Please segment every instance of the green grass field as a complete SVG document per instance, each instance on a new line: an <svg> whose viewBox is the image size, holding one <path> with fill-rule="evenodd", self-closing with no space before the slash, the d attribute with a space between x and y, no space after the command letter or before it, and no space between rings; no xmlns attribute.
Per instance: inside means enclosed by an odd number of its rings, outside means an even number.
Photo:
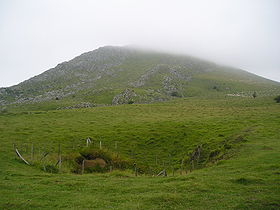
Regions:
<svg viewBox="0 0 280 210"><path fill-rule="evenodd" d="M42 209L62 208L85 209L241 209L280 209L280 106L270 97L245 98L239 97L217 98L188 98L153 104L138 104L66 110L47 110L30 106L30 112L28 106L24 111L14 108L0 115L0 209L27 209L31 208ZM72 174L62 163L62 171L57 174L46 173L38 167L25 165L17 158L13 150L13 142L19 147L33 143L35 147L35 153L44 147L55 150L60 142L63 156L72 152L73 147L84 146L86 137L92 137L95 147L102 140L103 147L114 150L115 142L119 143L117 151L122 155L132 159L139 164L145 165L156 170L166 168L168 172L168 177L154 177L146 173L135 177L132 170L118 171L102 174ZM191 173L180 175L180 163L197 145L203 145L202 157L195 170ZM22 154L29 160L28 151ZM173 168L177 169L174 175L170 172Z"/></svg>

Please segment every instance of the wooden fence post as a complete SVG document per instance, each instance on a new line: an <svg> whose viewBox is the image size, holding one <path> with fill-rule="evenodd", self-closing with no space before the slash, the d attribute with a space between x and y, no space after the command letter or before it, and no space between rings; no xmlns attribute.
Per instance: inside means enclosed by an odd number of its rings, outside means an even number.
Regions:
<svg viewBox="0 0 280 210"><path fill-rule="evenodd" d="M137 177L138 174L137 167L136 163L134 163L134 168L135 176Z"/></svg>
<svg viewBox="0 0 280 210"><path fill-rule="evenodd" d="M183 165L183 158L181 162L180 175L182 175Z"/></svg>
<svg viewBox="0 0 280 210"><path fill-rule="evenodd" d="M82 173L81 171L82 175L84 173L85 161L84 159L82 162Z"/></svg>
<svg viewBox="0 0 280 210"><path fill-rule="evenodd" d="M190 170L188 171L192 172L194 168L194 165L193 160L190 160Z"/></svg>
<svg viewBox="0 0 280 210"><path fill-rule="evenodd" d="M58 161L59 170L61 170L61 161L62 163L61 155L61 146L59 142L58 149L58 157L59 161L58 159L59 163Z"/></svg>
<svg viewBox="0 0 280 210"><path fill-rule="evenodd" d="M88 148L91 143L91 140L89 136L86 140L86 145Z"/></svg>

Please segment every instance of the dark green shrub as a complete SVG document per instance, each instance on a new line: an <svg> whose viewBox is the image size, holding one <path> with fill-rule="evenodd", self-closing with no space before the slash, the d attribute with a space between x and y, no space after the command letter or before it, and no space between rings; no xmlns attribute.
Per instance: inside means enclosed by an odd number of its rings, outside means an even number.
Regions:
<svg viewBox="0 0 280 210"><path fill-rule="evenodd" d="M227 150L232 148L232 146L231 145L226 143L225 145L224 143L224 149L226 149Z"/></svg>
<svg viewBox="0 0 280 210"><path fill-rule="evenodd" d="M93 160L97 158L101 158L101 159L105 160L105 162L109 164L110 162L111 164L112 157L112 153L111 153L107 150L103 149L99 149L88 147L90 148L87 148L81 151L80 153L83 158L89 160ZM80 159L81 161L81 158Z"/></svg>
<svg viewBox="0 0 280 210"><path fill-rule="evenodd" d="M213 86L213 89L218 91L220 89L216 86Z"/></svg>
<svg viewBox="0 0 280 210"><path fill-rule="evenodd" d="M146 165L141 164L139 165L140 164L136 165L137 171L139 174L147 174L151 173L151 169ZM160 170L159 168L158 172Z"/></svg>
<svg viewBox="0 0 280 210"><path fill-rule="evenodd" d="M241 142L247 141L246 140L243 136L239 135L240 136L237 136L234 140L236 143Z"/></svg>
<svg viewBox="0 0 280 210"><path fill-rule="evenodd" d="M219 155L220 151L221 150L216 149L216 150L211 151L209 155L209 159L211 159Z"/></svg>
<svg viewBox="0 0 280 210"><path fill-rule="evenodd" d="M280 103L280 95L276 97L273 99L277 102L275 103Z"/></svg>
<svg viewBox="0 0 280 210"><path fill-rule="evenodd" d="M171 96L176 97L181 97L181 96L177 91L173 91L171 94Z"/></svg>
<svg viewBox="0 0 280 210"><path fill-rule="evenodd" d="M49 165L49 164L45 166L44 165L44 170L49 173L58 173L59 172L58 168L53 165Z"/></svg>
<svg viewBox="0 0 280 210"><path fill-rule="evenodd" d="M252 94L253 98L256 98L257 96L256 92L255 92Z"/></svg>
<svg viewBox="0 0 280 210"><path fill-rule="evenodd" d="M133 104L135 102L133 100L129 100L128 103L129 104Z"/></svg>
<svg viewBox="0 0 280 210"><path fill-rule="evenodd" d="M85 160L85 157L84 157L80 155L74 158L74 159L77 164L82 164L83 160Z"/></svg>

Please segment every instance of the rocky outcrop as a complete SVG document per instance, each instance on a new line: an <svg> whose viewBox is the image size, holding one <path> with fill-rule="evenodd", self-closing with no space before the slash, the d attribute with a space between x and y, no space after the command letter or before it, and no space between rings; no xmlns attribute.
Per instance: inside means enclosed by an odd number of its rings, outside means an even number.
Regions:
<svg viewBox="0 0 280 210"><path fill-rule="evenodd" d="M93 104L88 102L83 102L72 106L62 107L58 107L57 110L66 109L73 109L88 108L94 107L97 106Z"/></svg>
<svg viewBox="0 0 280 210"><path fill-rule="evenodd" d="M129 104L134 103L134 98L137 96L135 92L133 91L135 90L127 89L125 90L121 93L117 95L113 98L112 103L113 105L124 104Z"/></svg>

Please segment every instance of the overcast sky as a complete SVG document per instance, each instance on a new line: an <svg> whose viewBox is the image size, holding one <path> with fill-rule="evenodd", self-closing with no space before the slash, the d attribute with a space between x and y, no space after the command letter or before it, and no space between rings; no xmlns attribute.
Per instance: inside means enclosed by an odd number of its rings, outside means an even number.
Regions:
<svg viewBox="0 0 280 210"><path fill-rule="evenodd" d="M0 87L13 85L18 83L53 67L59 63L73 58L84 52L92 50L105 45L137 45L145 47L154 48L193 55L220 63L238 67L273 80L280 81L280 0L161 0L47 0L0 0Z"/></svg>

